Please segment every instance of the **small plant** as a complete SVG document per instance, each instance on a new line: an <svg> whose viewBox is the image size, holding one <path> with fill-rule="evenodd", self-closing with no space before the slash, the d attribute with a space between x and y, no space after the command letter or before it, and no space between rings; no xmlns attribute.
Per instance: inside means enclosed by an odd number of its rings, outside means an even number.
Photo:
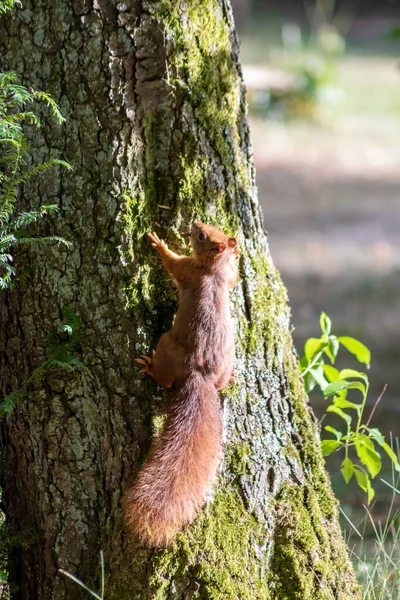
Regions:
<svg viewBox="0 0 400 600"><path fill-rule="evenodd" d="M60 124L65 121L57 105L49 95L43 92L29 89L19 84L17 75L12 72L0 73L0 269L0 288L6 289L10 287L16 274L13 264L13 247L20 244L33 244L55 242L70 246L71 244L61 237L56 236L40 237L30 235L26 228L31 224L47 214L59 210L55 204L42 205L37 210L15 213L15 207L19 187L49 169L60 165L71 170L70 164L56 158L27 169L27 159L29 152L29 148L23 127L25 123L40 128L40 120L34 112L24 109L29 104L39 101L48 105L56 122Z"/></svg>
<svg viewBox="0 0 400 600"><path fill-rule="evenodd" d="M323 312L320 318L320 323L322 334L320 338L309 338L305 343L304 354L299 364L308 393L316 386L320 388L325 398L331 398L331 403L325 412L337 414L345 423L345 432L338 430L329 425L325 426L324 430L332 434L334 439L322 439L322 450L325 457L339 450L345 451L340 470L347 484L354 476L360 488L367 493L368 503L373 499L375 493L370 482L381 471L381 458L380 449L384 450L391 460L396 471L400 471L398 458L378 428L370 428L370 422L376 407L382 396L379 397L366 422L364 415L369 387L369 381L367 373L347 368L339 371L334 365L340 346L346 349L362 364L369 368L371 354L366 346L354 338L345 336L337 337L331 333L331 319ZM347 396L352 389L361 395L361 401L350 401ZM354 450L357 459L354 458Z"/></svg>
<svg viewBox="0 0 400 600"><path fill-rule="evenodd" d="M17 404L20 400L28 395L31 385L39 381L44 374L53 369L57 368L61 368L67 371L71 371L78 370L86 372L90 377L93 377L90 371L80 360L78 356L77 351L82 335L82 329L80 319L70 307L63 307L62 311L63 323L55 330L48 334L46 352L47 357L43 364L36 368L20 388L12 391L0 404L0 420L13 412Z"/></svg>

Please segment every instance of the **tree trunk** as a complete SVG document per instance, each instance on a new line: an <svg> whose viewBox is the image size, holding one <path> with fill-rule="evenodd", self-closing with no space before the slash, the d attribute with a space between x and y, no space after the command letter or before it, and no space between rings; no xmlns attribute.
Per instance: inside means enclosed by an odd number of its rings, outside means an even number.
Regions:
<svg viewBox="0 0 400 600"><path fill-rule="evenodd" d="M34 368L45 361L47 336L60 321L62 307L69 306L79 317L83 326L78 356L90 371L50 369L3 424L3 497L10 533L33 536L33 544L16 548L11 558L11 581L19 587L15 599L79 599L80 587L57 572L60 567L74 573L93 588L99 588L99 550L105 551L107 600L150 599L348 599L360 598L339 528L337 509L321 456L317 428L310 413L292 347L286 293L270 257L256 193L244 91L231 9L227 0L128 0L121 2L78 0L26 0L22 8L3 18L0 33L0 68L19 71L23 83L52 93L68 122L59 129L43 117L43 127L32 139L32 154L35 164L57 155L71 162L74 172L54 171L22 190L25 206L57 202L61 208L58 219L48 218L42 227L73 242L72 251L53 246L17 251L17 268L30 268L30 276L1 298L1 391L3 396L22 385ZM161 333L169 328L176 305L176 293L144 235L153 229L179 252L184 243L181 233L196 219L206 221L239 238L243 249L240 263L241 279L233 294L232 309L236 325L236 385L223 394L225 458L213 498L170 548L151 551L136 545L123 527L121 501L148 449L163 394L150 379L138 374L134 358L154 347Z"/></svg>

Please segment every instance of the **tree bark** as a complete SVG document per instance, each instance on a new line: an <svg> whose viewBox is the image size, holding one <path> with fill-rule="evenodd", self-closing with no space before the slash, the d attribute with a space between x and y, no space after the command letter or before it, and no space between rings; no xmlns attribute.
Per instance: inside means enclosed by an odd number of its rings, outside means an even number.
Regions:
<svg viewBox="0 0 400 600"><path fill-rule="evenodd" d="M34 163L61 156L73 164L74 172L54 171L22 190L25 206L57 202L60 208L59 218L46 220L42 227L73 242L71 252L55 246L17 251L17 268L29 267L31 275L1 299L1 391L3 396L23 384L34 368L45 361L47 335L60 323L62 306L72 307L84 326L78 354L90 371L51 369L2 425L4 502L10 534L29 531L35 542L18 548L11 557L10 578L18 587L15 599L79 599L80 588L57 572L60 567L74 573L90 586L99 588L99 550L105 551L107 599L257 599L346 600L360 597L340 532L336 505L324 467L316 426L310 413L292 347L286 293L270 257L257 199L243 85L231 9L226 0L127 0L123 3L84 0L26 1L21 9L1 20L0 67L20 72L23 83L52 93L68 122L59 129L43 117L43 127L31 140ZM173 547L152 551L137 546L123 527L121 501L148 449L163 394L152 381L140 375L133 359L153 347L162 332L169 328L176 305L176 295L144 235L153 229L179 252L184 244L182 233L196 219L207 221L241 240L240 281L233 295L232 306L237 332L236 385L223 394L225 459L213 497L194 523L177 536Z"/></svg>

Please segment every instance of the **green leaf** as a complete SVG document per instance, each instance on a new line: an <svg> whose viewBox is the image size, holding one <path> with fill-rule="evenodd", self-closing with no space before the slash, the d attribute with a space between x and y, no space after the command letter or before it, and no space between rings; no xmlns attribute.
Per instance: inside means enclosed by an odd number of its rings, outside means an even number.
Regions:
<svg viewBox="0 0 400 600"><path fill-rule="evenodd" d="M340 446L342 445L340 441L334 440L322 440L321 444L322 450L323 455L326 456L330 455L333 452Z"/></svg>
<svg viewBox="0 0 400 600"><path fill-rule="evenodd" d="M321 338L309 338L306 342L304 348L304 352L308 362L312 362L311 361L314 357L323 347L325 345Z"/></svg>
<svg viewBox="0 0 400 600"><path fill-rule="evenodd" d="M322 391L328 386L328 382L325 378L324 376L324 372L322 368L322 366L317 366L312 369L311 369L309 373L310 373L317 383Z"/></svg>
<svg viewBox="0 0 400 600"><path fill-rule="evenodd" d="M325 352L328 356L331 361L332 364L334 364L339 348L340 345L336 337L337 336L330 336L327 348L326 347Z"/></svg>
<svg viewBox="0 0 400 600"><path fill-rule="evenodd" d="M381 460L380 455L376 452L374 448L373 443L370 439L363 435L359 435L355 441L355 446L357 454L362 464L364 464L373 478L380 472L381 468Z"/></svg>
<svg viewBox="0 0 400 600"><path fill-rule="evenodd" d="M394 467L396 471L400 472L400 466L398 458L396 454L388 443L386 443L383 435L378 428L372 428L368 430L370 438L373 438L385 451L393 463Z"/></svg>
<svg viewBox="0 0 400 600"><path fill-rule="evenodd" d="M347 379L352 377L355 378L359 378L363 379L367 384L368 380L368 377L365 373L361 372L351 369L344 369L340 371L339 376L340 380L342 380Z"/></svg>
<svg viewBox="0 0 400 600"><path fill-rule="evenodd" d="M343 435L342 433L331 426L330 427L329 425L324 427L325 430L331 433L339 440L341 439Z"/></svg>
<svg viewBox="0 0 400 600"><path fill-rule="evenodd" d="M329 382L339 381L340 377L340 373L339 370L334 367L330 365L324 365L326 364L322 365L323 370L326 377Z"/></svg>
<svg viewBox="0 0 400 600"><path fill-rule="evenodd" d="M352 389L356 389L362 392L363 395L365 395L366 391L365 385L360 382L352 381L345 381L341 381L333 382L327 386L324 390L324 397L328 397L339 392L343 390Z"/></svg>
<svg viewBox="0 0 400 600"><path fill-rule="evenodd" d="M299 368L302 373L306 368L308 365L308 361L306 356L303 356L299 362Z"/></svg>
<svg viewBox="0 0 400 600"><path fill-rule="evenodd" d="M370 503L373 498L375 494L375 493L371 485L370 479L368 475L363 471L356 469L354 471L356 478L358 484L361 489L367 493L368 499L368 504Z"/></svg>
<svg viewBox="0 0 400 600"><path fill-rule="evenodd" d="M327 316L325 312L322 312L320 316L320 325L322 332L329 336L331 329L332 324L331 319Z"/></svg>
<svg viewBox="0 0 400 600"><path fill-rule="evenodd" d="M333 405L329 405L331 406L328 406L326 412L332 412L338 415L339 416L350 426L352 419L351 415L349 415L342 410L338 407Z"/></svg>
<svg viewBox="0 0 400 600"><path fill-rule="evenodd" d="M383 434L381 433L379 429L375 428L370 428L372 429L368 429L369 435L371 437L382 447L385 442L385 438Z"/></svg>
<svg viewBox="0 0 400 600"><path fill-rule="evenodd" d="M316 382L314 378L310 372L308 372L304 377L305 388L307 393L309 393L315 388L316 384Z"/></svg>
<svg viewBox="0 0 400 600"><path fill-rule="evenodd" d="M330 396L335 394L340 391L348 388L349 386L349 382L340 381L336 381L331 383L325 388L324 393L324 397L326 398Z"/></svg>
<svg viewBox="0 0 400 600"><path fill-rule="evenodd" d="M350 408L356 410L358 413L362 407L361 405L354 403L351 402L344 398L338 397L334 397L333 404L336 406L343 409Z"/></svg>
<svg viewBox="0 0 400 600"><path fill-rule="evenodd" d="M341 467L341 472L344 479L346 483L349 483L354 473L355 469L354 470L354 465L350 458L346 457L342 462Z"/></svg>
<svg viewBox="0 0 400 600"><path fill-rule="evenodd" d="M371 354L368 348L363 344L359 341L354 338L346 336L338 338L339 342L352 354L356 357L359 362L366 364L369 369L369 365L370 367Z"/></svg>
<svg viewBox="0 0 400 600"><path fill-rule="evenodd" d="M356 436L359 441L366 446L371 449L374 449L375 447L374 442L370 437L363 433L360 433Z"/></svg>
<svg viewBox="0 0 400 600"><path fill-rule="evenodd" d="M400 467L397 455L395 453L390 446L390 445L385 442L381 445L382 447L391 459L394 465L395 470L399 472L400 472Z"/></svg>
<svg viewBox="0 0 400 600"><path fill-rule="evenodd" d="M349 382L347 389L356 389L360 391L364 397L366 394L366 388L364 384L360 382L352 381L353 382Z"/></svg>

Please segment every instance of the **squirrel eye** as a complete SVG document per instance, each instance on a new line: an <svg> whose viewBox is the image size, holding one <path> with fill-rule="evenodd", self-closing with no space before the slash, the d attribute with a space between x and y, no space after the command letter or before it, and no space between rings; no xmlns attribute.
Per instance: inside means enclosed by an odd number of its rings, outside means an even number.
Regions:
<svg viewBox="0 0 400 600"><path fill-rule="evenodd" d="M204 241L206 239L206 235L202 232L200 234L199 232L198 238L200 241Z"/></svg>

